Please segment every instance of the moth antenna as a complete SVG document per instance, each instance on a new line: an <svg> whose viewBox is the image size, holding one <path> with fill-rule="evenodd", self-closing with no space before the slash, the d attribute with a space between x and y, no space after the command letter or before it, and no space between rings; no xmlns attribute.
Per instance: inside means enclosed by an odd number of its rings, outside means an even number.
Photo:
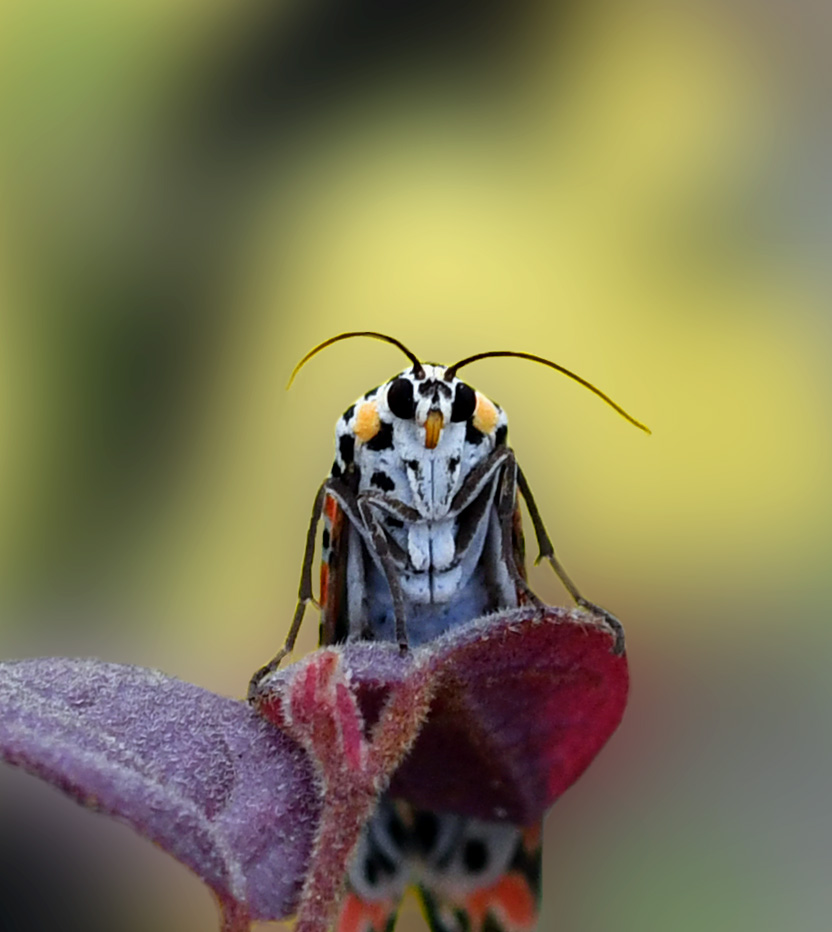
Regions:
<svg viewBox="0 0 832 932"><path fill-rule="evenodd" d="M450 380L455 377L457 371L462 367L485 358L496 357L515 357L532 361L544 365L562 373L580 384L599 397L630 423L647 434L651 434L650 429L627 412L607 395L591 383L564 367L550 360L530 353L507 351L489 351L469 356L447 368L444 378Z"/></svg>
<svg viewBox="0 0 832 932"><path fill-rule="evenodd" d="M287 391L291 386L293 381L300 370L312 357L333 344L346 339L357 337L366 337L386 342L395 346L401 350L413 364L414 375L422 379L425 374L421 361L406 346L396 339L383 333L371 331L355 331L342 333L326 340L316 346L305 355L294 368L287 385Z"/></svg>

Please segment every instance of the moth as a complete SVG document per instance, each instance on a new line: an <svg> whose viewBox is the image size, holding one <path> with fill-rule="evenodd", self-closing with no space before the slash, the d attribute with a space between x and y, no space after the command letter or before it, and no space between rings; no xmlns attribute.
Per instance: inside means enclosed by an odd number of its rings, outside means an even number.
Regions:
<svg viewBox="0 0 832 932"><path fill-rule="evenodd" d="M422 910L432 932L529 932L535 928L539 909L541 861L541 824L523 828L504 822L489 822L449 813L440 814L415 810L408 803L383 796L359 843L348 876L348 887L334 932L386 932L392 930L405 890L414 884Z"/></svg>
<svg viewBox="0 0 832 932"><path fill-rule="evenodd" d="M302 565L297 607L284 647L253 679L255 683L293 649L307 605L313 600L312 575L318 528L323 517L320 595L322 645L357 639L395 641L403 649L430 641L448 629L491 612L524 604L543 605L527 583L519 497L528 509L541 560L548 561L578 606L604 619L614 637L613 651L624 652L624 631L616 616L583 597L557 558L525 476L507 442L508 420L502 408L457 376L460 369L484 358L514 356L553 368L585 386L638 428L650 431L589 382L550 360L526 352L494 351L469 356L449 366L424 363L395 338L374 331L344 332L316 346L298 363L289 382L314 355L338 341L364 336L394 345L409 359L409 367L359 398L337 421L335 460L314 501ZM432 932L525 932L534 928L539 897L541 827L482 822L455 814L414 811L405 801L382 798L354 858L336 932L385 932L392 929L404 888L415 879Z"/></svg>

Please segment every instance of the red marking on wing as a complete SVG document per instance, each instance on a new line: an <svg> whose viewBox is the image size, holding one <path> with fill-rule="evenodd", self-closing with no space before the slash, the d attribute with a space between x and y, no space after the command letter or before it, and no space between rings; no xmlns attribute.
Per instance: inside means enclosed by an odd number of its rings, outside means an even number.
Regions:
<svg viewBox="0 0 832 932"><path fill-rule="evenodd" d="M320 603L322 606L326 606L328 597L329 581L329 564L322 561L320 571Z"/></svg>
<svg viewBox="0 0 832 932"><path fill-rule="evenodd" d="M361 899L353 892L349 891L346 895L342 905L339 917L334 927L334 932L385 932L391 916L395 910L396 904L390 901L368 902Z"/></svg>
<svg viewBox="0 0 832 932"><path fill-rule="evenodd" d="M343 534L345 523L345 516L340 506L334 498L327 496L324 505L325 520L330 539L328 559L322 561L320 573L320 605L322 610L321 645L334 643L337 619L340 611L340 601L344 586L343 576L346 556L344 552L345 538Z"/></svg>
<svg viewBox="0 0 832 932"><path fill-rule="evenodd" d="M520 872L512 872L504 875L491 886L474 892L467 899L465 907L471 918L472 930L482 930L487 914L492 913L499 921L506 932L529 932L535 928L537 917L537 903L535 895L526 878Z"/></svg>
<svg viewBox="0 0 832 932"><path fill-rule="evenodd" d="M331 496L327 495L325 499L324 508L324 515L329 521L334 523L341 509L336 500Z"/></svg>

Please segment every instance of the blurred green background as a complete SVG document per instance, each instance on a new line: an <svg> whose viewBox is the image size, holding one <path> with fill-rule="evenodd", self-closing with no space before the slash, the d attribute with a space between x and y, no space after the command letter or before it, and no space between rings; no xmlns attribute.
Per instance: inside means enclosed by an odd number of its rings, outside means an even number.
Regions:
<svg viewBox="0 0 832 932"><path fill-rule="evenodd" d="M583 591L626 622L633 694L624 725L583 780L556 805L547 822L542 930L827 930L830 916L830 635L828 595L830 492L828 249L830 237L829 12L812 2L533 2L287 0L242 6L229 0L106 3L100 0L5 2L0 21L0 655L80 654L153 666L228 695L242 695L249 676L282 642L294 605L301 550L313 496L331 461L333 422L354 398L404 366L395 350L369 341L340 344L312 362L286 394L286 376L311 345L345 329L383 329L424 357L448 362L485 349L514 349L546 354L596 383L654 431L648 439L568 380L518 360L488 360L466 377L508 410L511 440L562 558ZM122 827L91 817L23 774L0 771L0 929L215 929L214 905L195 877ZM543 567L531 575L538 593L560 604L567 596ZM424 928L410 903L402 932ZM302 647L313 647L316 623L308 618Z"/></svg>

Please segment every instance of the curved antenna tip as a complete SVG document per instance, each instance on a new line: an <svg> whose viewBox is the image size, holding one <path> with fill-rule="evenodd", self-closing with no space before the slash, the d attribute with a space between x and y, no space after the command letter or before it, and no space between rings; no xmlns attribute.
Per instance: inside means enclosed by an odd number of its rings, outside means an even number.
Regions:
<svg viewBox="0 0 832 932"><path fill-rule="evenodd" d="M650 436L653 432L644 424L635 418L613 400L609 396L587 380L561 365L541 356L524 352L510 351L489 351L469 356L447 368L445 378L449 379L455 376L458 369L481 359L497 357L515 357L538 363L553 369L563 374L580 384L601 399L627 421Z"/></svg>
<svg viewBox="0 0 832 932"><path fill-rule="evenodd" d="M386 342L399 348L413 364L415 374L421 373L424 377L424 370L418 357L398 340L384 333L373 331L352 331L339 334L324 341L313 348L300 360L293 370L286 386L286 391L290 388L296 376L300 370L311 358L324 349L339 341L359 337L365 337Z"/></svg>

